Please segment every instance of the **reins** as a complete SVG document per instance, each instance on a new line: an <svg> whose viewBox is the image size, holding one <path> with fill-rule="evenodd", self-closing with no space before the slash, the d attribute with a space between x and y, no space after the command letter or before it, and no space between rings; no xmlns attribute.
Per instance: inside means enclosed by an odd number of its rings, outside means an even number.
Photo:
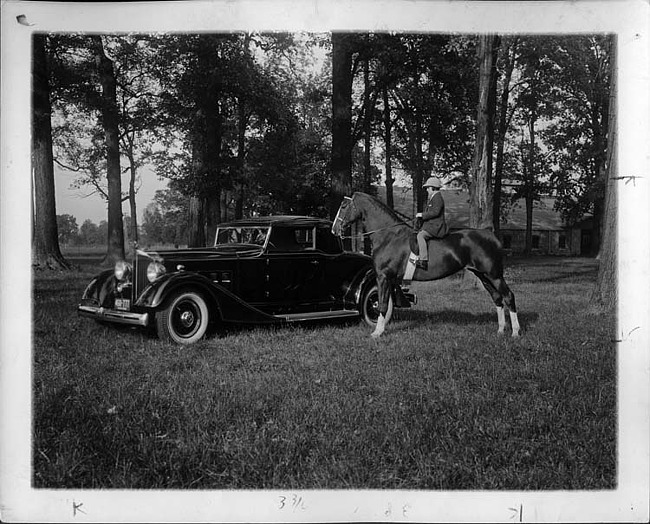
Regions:
<svg viewBox="0 0 650 524"><path fill-rule="evenodd" d="M364 232L354 235L340 235L340 238L343 239L362 238L369 235L395 227L403 225L409 225L405 224L396 223L388 226L370 231Z"/></svg>
<svg viewBox="0 0 650 524"><path fill-rule="evenodd" d="M403 223L396 223L380 228L370 231L363 232L359 234L353 235L345 235L341 234L338 236L342 239L362 238L373 234L379 232L395 227L405 225L413 229L413 226L409 225L406 221ZM404 218L409 221L414 220L396 210L392 210L395 214L400 216ZM339 221L344 221L340 216L341 211L341 207L340 207L334 221L334 225ZM356 209L356 205L353 198L347 196L343 198L351 201L350 202Z"/></svg>

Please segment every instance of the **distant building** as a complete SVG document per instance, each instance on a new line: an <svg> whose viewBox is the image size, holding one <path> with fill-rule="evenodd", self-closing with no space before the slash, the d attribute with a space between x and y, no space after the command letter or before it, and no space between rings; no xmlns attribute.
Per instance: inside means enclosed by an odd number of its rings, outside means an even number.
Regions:
<svg viewBox="0 0 650 524"><path fill-rule="evenodd" d="M546 197L534 203L532 222L532 254L576 256L587 253L591 243L592 223L592 215L587 215L576 224L568 225L563 221L560 213L554 210L555 198ZM525 250L526 214L525 203L522 198L510 208L505 221L501 222L499 236L505 250L510 254L521 254ZM469 228L469 192L457 189L443 189L446 219L451 230ZM409 217L413 217L415 213L411 188L394 187L393 192L395 210ZM382 186L378 188L377 198L386 203L386 188Z"/></svg>

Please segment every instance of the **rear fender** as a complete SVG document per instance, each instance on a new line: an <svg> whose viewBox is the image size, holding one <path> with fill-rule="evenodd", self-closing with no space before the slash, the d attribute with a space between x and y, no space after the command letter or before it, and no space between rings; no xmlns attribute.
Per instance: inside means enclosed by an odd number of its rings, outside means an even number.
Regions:
<svg viewBox="0 0 650 524"><path fill-rule="evenodd" d="M354 289L354 300L355 304L359 304L361 300L362 294L368 287L374 285L376 281L376 273L374 268L370 268L358 278L358 282L351 288Z"/></svg>
<svg viewBox="0 0 650 524"><path fill-rule="evenodd" d="M368 288L376 283L377 277L376 273L374 269L369 269L361 278L358 284L355 288L355 303L358 304L361 299L362 293L366 291ZM401 287L397 284L391 287L391 297L396 305L396 307L411 307L411 302L404 294Z"/></svg>

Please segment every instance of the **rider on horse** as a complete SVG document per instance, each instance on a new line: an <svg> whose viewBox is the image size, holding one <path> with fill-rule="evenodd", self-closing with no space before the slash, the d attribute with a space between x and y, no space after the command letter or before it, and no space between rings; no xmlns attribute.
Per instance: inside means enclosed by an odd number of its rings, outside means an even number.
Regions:
<svg viewBox="0 0 650 524"><path fill-rule="evenodd" d="M428 197L426 208L422 213L417 213L416 218L416 229L419 229L417 236L419 252L419 258L416 263L416 267L424 270L428 270L428 251L427 240L434 238L444 238L448 233L448 227L445 220L444 207L444 201L440 192L442 182L439 178L432 176L425 183L423 187L427 189Z"/></svg>

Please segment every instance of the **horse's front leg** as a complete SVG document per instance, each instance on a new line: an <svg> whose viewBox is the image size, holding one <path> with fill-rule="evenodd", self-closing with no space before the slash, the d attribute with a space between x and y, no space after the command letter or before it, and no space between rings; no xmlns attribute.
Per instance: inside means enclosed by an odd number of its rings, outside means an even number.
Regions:
<svg viewBox="0 0 650 524"><path fill-rule="evenodd" d="M377 278L378 292L378 301L379 315L375 329L371 335L373 338L377 338L381 336L385 329L386 322L386 315L388 310L391 293L391 285L390 281L385 274L378 274Z"/></svg>

